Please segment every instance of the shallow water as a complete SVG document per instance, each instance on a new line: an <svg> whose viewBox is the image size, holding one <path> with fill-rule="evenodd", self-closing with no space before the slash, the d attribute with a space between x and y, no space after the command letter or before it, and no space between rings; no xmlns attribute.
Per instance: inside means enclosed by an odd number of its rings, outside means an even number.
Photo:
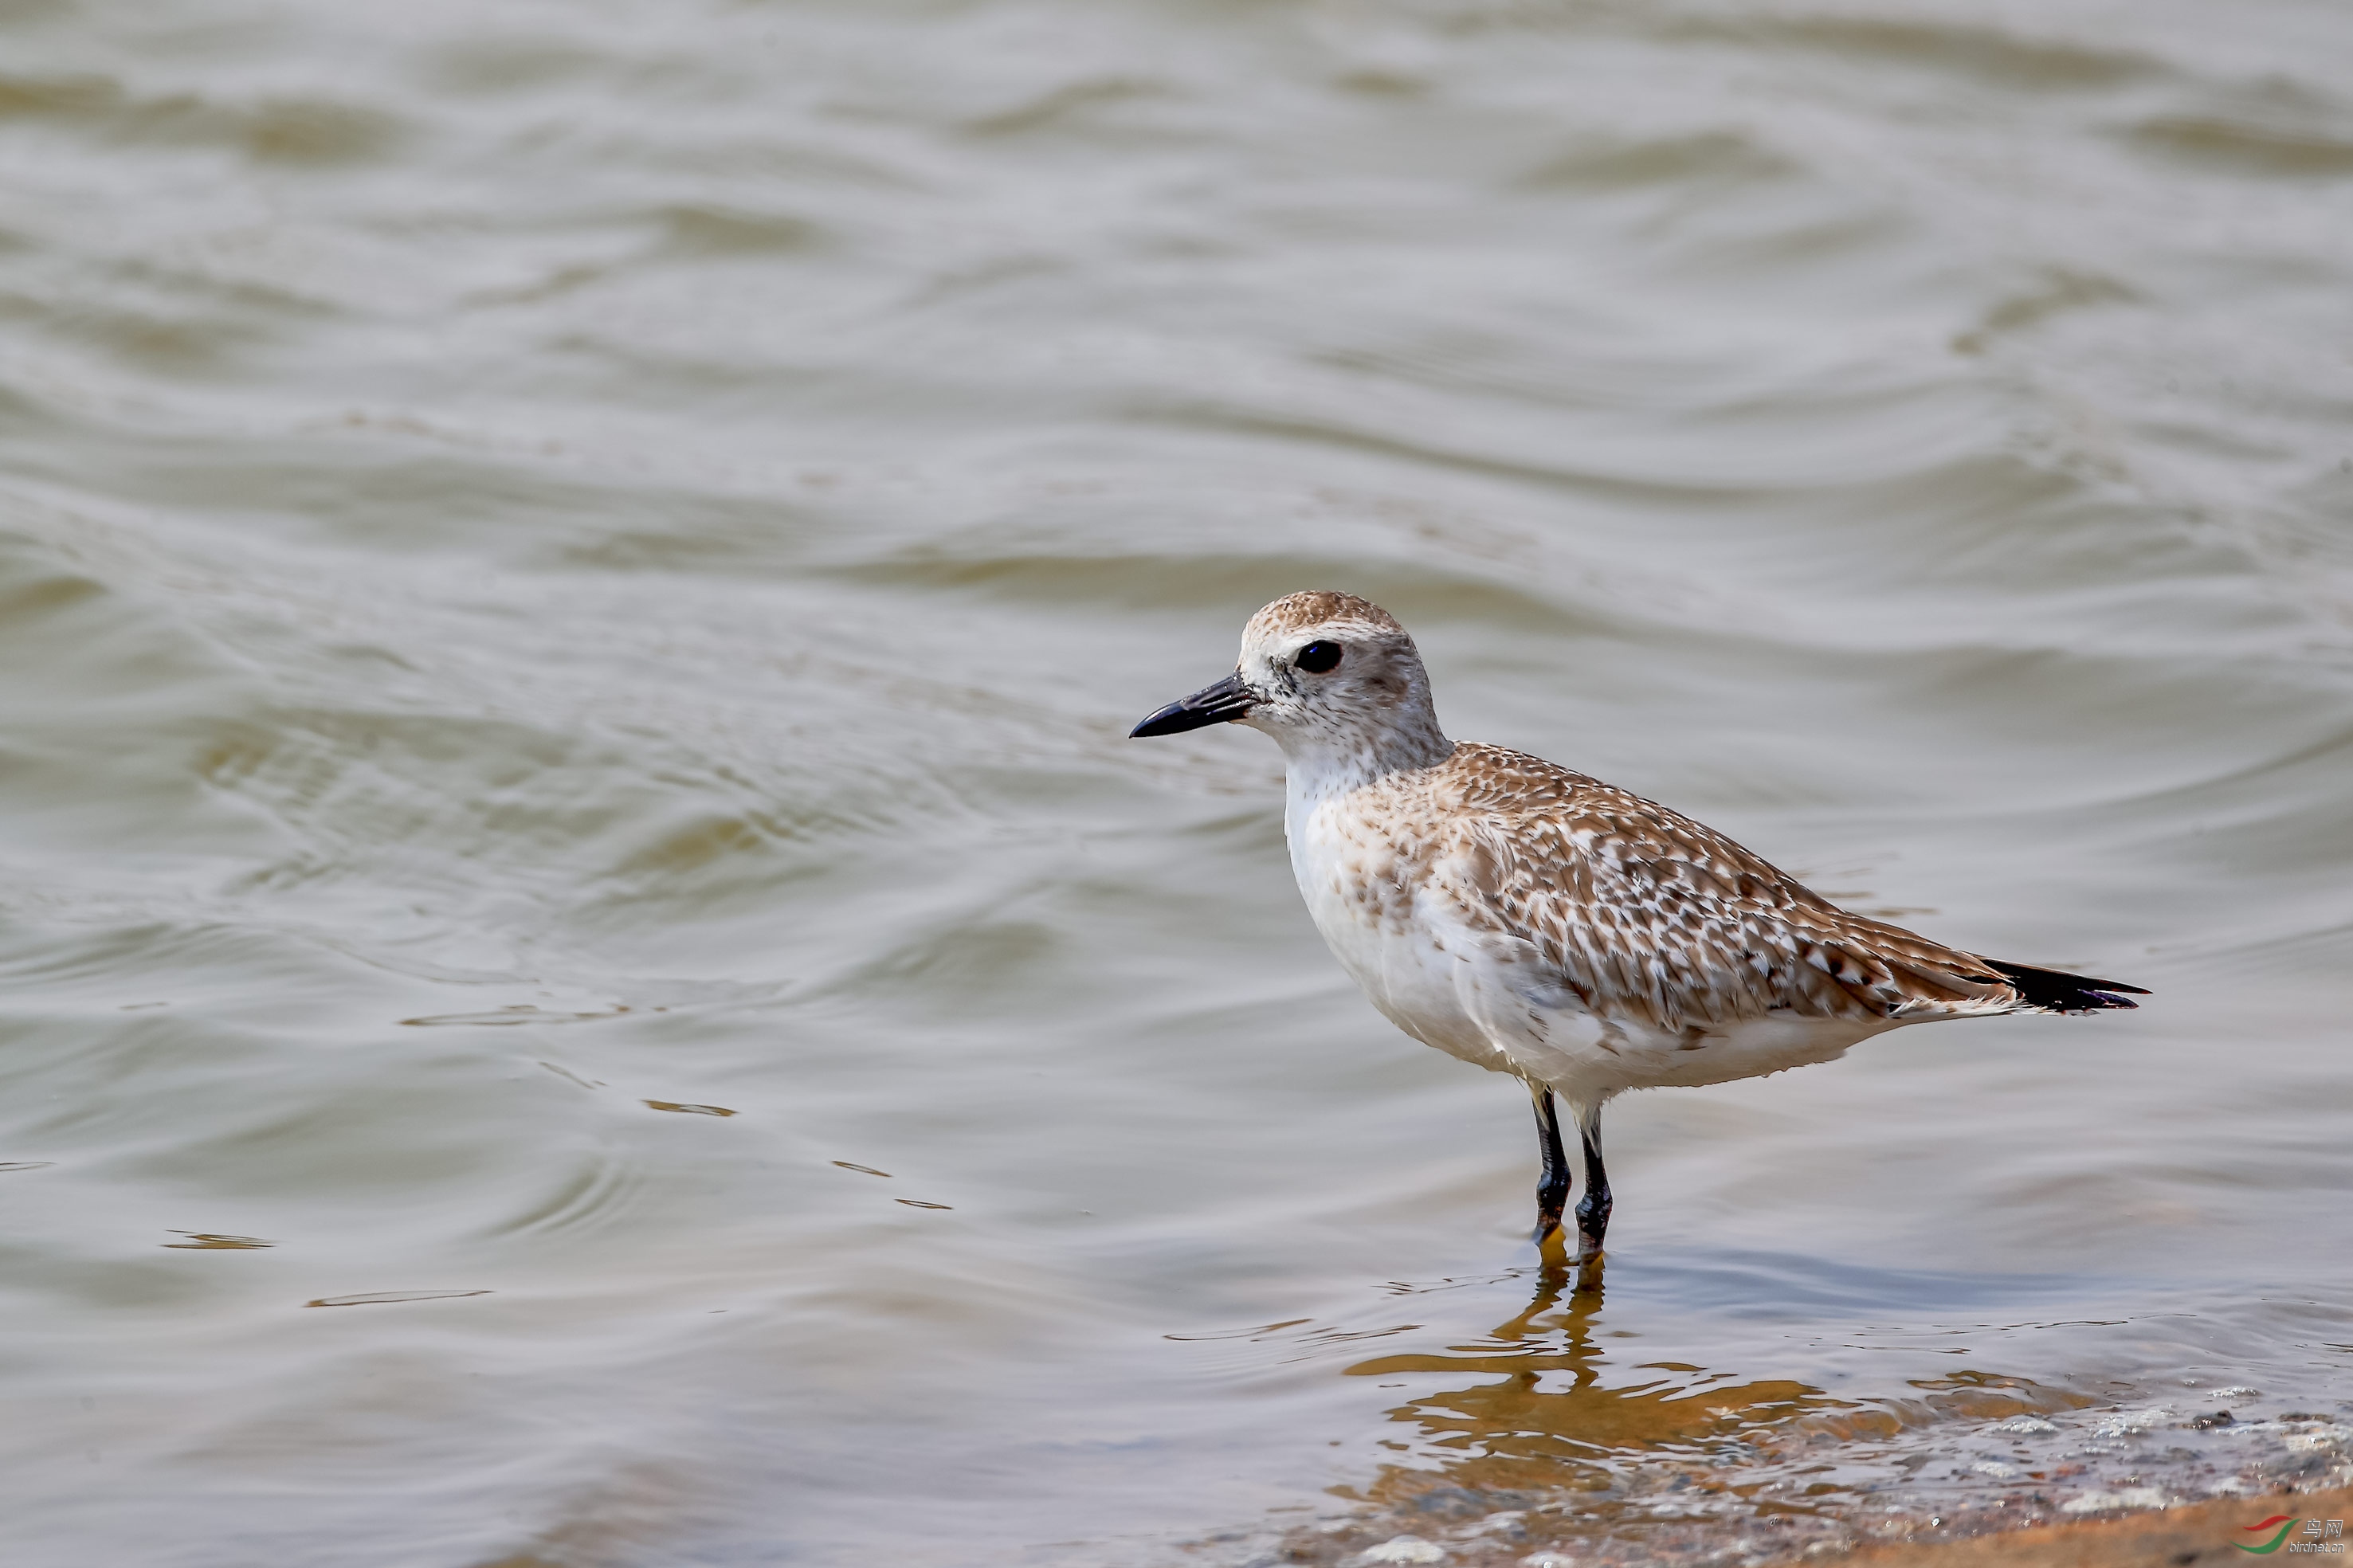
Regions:
<svg viewBox="0 0 2353 1568"><path fill-rule="evenodd" d="M1860 1509L2031 1416L2089 1452L2032 1507L2244 1483L2240 1449L2142 1481L2135 1441L2219 1403L2335 1466L2353 1392L2353 1081L2341 1020L2353 934L2353 20L2326 4L1451 4L509 5L32 1L0 20L0 1002L11 1560L30 1564L1032 1564L1240 1559L1321 1518L1331 1552L1435 1497L1442 1518L1554 1507L1604 1532L1683 1472L1715 1477L1709 1540L1773 1544L1757 1498ZM1913 1029L1801 1074L1612 1106L1613 1254L1603 1300L1551 1297L1525 1241L1535 1152L1520 1092L1398 1037L1340 976L1289 886L1273 748L1240 731L1129 743L1134 719L1223 672L1249 611L1301 586L1365 593L1416 631L1452 734L1525 747L1679 805L1843 899L1969 947L2151 986L2138 1014Z"/></svg>

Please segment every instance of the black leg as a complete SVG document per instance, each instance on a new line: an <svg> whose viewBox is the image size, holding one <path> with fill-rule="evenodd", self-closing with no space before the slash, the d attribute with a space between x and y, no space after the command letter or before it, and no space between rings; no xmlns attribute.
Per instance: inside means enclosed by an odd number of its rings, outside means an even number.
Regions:
<svg viewBox="0 0 2353 1568"><path fill-rule="evenodd" d="M1578 1256L1582 1258L1599 1255L1612 1207L1612 1200L1604 1166L1599 1138L1599 1105L1583 1110L1578 1118L1585 1164L1585 1189L1576 1207L1579 1240Z"/></svg>
<svg viewBox="0 0 2353 1568"><path fill-rule="evenodd" d="M1537 1123L1542 1165L1536 1194L1538 1216L1532 1238L1541 1247L1552 1234L1559 1230L1571 1187L1571 1173L1565 1155L1553 1090L1532 1082L1529 1087Z"/></svg>

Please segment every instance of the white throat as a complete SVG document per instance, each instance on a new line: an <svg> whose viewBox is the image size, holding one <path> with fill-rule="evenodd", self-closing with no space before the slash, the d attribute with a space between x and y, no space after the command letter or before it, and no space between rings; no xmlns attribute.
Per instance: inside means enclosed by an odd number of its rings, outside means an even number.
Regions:
<svg viewBox="0 0 2353 1568"><path fill-rule="evenodd" d="M1286 764L1286 824L1295 842L1306 817L1321 804L1365 786L1390 774L1438 765L1452 753L1455 745L1438 729L1434 715L1424 708L1406 723L1372 727L1360 724L1315 723L1262 726L1283 750Z"/></svg>

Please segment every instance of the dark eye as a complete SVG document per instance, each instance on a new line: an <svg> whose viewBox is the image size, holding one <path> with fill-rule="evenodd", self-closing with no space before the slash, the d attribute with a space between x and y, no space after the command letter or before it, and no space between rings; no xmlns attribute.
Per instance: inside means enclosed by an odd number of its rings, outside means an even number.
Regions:
<svg viewBox="0 0 2353 1568"><path fill-rule="evenodd" d="M1314 641L1305 646L1298 653L1294 661L1297 668L1310 673L1324 673L1334 668L1341 662L1344 650L1340 645L1327 641Z"/></svg>

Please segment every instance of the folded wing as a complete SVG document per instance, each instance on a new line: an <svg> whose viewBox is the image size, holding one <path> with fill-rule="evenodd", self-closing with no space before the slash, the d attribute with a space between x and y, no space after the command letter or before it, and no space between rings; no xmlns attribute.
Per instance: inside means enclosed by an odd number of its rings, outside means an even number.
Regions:
<svg viewBox="0 0 2353 1568"><path fill-rule="evenodd" d="M2137 988L1987 959L1840 909L1731 840L1663 806L1536 758L1492 747L1462 745L1450 761L1448 786L1457 794L1451 840L1438 856L1439 884L1462 905L1463 919L1532 944L1567 988L1599 1016L1670 1031L1704 1029L1771 1014L1894 1022L2032 1010L2073 1012L2127 1007Z"/></svg>

